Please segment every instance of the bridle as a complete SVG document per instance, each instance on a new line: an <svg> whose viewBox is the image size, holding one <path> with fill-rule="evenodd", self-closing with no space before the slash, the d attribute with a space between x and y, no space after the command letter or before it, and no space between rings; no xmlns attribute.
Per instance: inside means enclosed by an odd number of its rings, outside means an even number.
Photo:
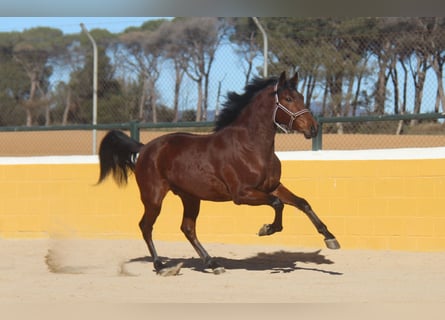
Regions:
<svg viewBox="0 0 445 320"><path fill-rule="evenodd" d="M275 93L275 100L276 106L273 115L273 120L276 126L278 127L286 133L289 133L290 130L292 130L292 125L295 119L304 114L310 112L309 109L306 108L302 110L295 112L293 112L288 109L279 102L278 95L278 82L277 82L274 87ZM285 125L286 124L281 124L276 121L276 114L278 109L280 109L290 116L290 119L286 130Z"/></svg>

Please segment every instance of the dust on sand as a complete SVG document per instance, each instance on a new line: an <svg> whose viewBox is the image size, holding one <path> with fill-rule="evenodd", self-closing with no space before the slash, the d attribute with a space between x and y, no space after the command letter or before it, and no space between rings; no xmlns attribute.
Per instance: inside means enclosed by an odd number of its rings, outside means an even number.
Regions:
<svg viewBox="0 0 445 320"><path fill-rule="evenodd" d="M177 277L161 277L155 273L144 242L140 240L42 239L34 240L12 240L0 239L0 303L31 302L192 302L293 302L321 302L436 303L445 303L445 254L441 252L401 252L397 251L337 250L251 245L217 244L205 244L206 248L227 271L220 275L215 275L209 270L203 270L201 261L188 242L156 242L159 254L171 265L184 263Z"/></svg>
<svg viewBox="0 0 445 320"><path fill-rule="evenodd" d="M187 242L156 242L158 251L169 265L184 264L176 277L160 277L154 271L143 240L102 240L68 239L11 240L0 239L0 304L2 319L108 319L144 319L155 317L185 319L249 319L269 319L276 316L309 319L388 319L401 319L440 318L445 300L444 252L408 252L353 250L335 250L253 245L205 244L206 248L226 269L225 273L216 276L209 270L203 270L201 261Z"/></svg>

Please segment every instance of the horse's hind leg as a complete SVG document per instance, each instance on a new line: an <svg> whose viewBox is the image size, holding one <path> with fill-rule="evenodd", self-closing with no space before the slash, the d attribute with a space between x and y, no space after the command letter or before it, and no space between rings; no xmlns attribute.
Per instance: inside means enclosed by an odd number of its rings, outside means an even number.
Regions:
<svg viewBox="0 0 445 320"><path fill-rule="evenodd" d="M318 232L324 236L324 240L326 245L329 249L339 249L340 245L333 234L328 230L326 226L319 218L312 209L308 202L306 200L295 195L285 187L281 184L271 193L280 199L283 203L292 205L296 207L305 213L311 221L316 228Z"/></svg>
<svg viewBox="0 0 445 320"><path fill-rule="evenodd" d="M148 209L147 206L145 212L139 224L141 230L145 241L148 247L150 254L153 259L153 264L156 271L158 275L166 276L177 275L182 267L182 263L177 264L176 266L170 267L166 267L158 255L152 239L152 234L153 226L160 212L160 207L150 206Z"/></svg>
<svg viewBox="0 0 445 320"><path fill-rule="evenodd" d="M269 235L282 231L283 228L282 223L282 214L284 206L282 202L279 198L275 198L271 205L274 209L275 211L274 221L270 224L264 224L260 230L259 231L258 235L261 236Z"/></svg>
<svg viewBox="0 0 445 320"><path fill-rule="evenodd" d="M150 254L153 259L154 268L158 272L165 267L164 266L156 251L152 238L152 234L153 226L160 212L160 208L150 207L146 206L144 214L141 220L140 219L139 226L141 231L144 239L148 247Z"/></svg>
<svg viewBox="0 0 445 320"><path fill-rule="evenodd" d="M215 274L219 274L225 272L224 268L219 265L207 252L198 240L196 232L196 220L198 216L200 208L200 199L187 194L181 193L179 195L182 201L184 207L183 218L181 226L181 230L184 234L203 261L205 268L211 268Z"/></svg>

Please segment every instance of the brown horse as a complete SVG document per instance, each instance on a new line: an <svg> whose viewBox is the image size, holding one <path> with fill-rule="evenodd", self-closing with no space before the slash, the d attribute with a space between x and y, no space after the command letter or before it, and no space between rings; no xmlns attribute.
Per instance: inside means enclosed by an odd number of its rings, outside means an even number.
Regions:
<svg viewBox="0 0 445 320"><path fill-rule="evenodd" d="M110 172L118 184L126 184L129 171L134 171L145 210L139 225L153 260L155 270L161 274L168 269L158 256L152 238L153 226L161 210L163 200L169 190L180 197L184 208L181 230L204 262L204 268L211 268L215 274L225 271L206 251L197 238L195 227L201 200L218 201L232 201L236 204L259 205L269 205L275 210L275 218L271 224L265 224L259 231L260 236L269 235L282 230L282 213L284 204L295 206L306 214L322 236L328 248L337 250L340 246L333 234L329 232L326 226L316 215L306 200L295 195L280 183L281 164L274 152L274 137L278 126L284 130L296 130L309 139L317 136L317 124L311 113L304 105L303 96L296 89L298 74L287 80L284 71L279 78L256 79L247 85L243 94L229 93L228 98L216 122L216 126L213 133L206 135L197 135L185 133L171 133L157 138L144 145L130 138L120 131L110 131L101 142L99 153L100 163L100 173L99 184ZM177 273L180 267L175 267L173 273Z"/></svg>

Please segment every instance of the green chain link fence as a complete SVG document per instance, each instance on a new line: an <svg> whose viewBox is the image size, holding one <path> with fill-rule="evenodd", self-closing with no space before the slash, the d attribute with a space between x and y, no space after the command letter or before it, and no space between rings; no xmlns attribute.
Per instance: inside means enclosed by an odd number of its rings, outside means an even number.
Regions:
<svg viewBox="0 0 445 320"><path fill-rule="evenodd" d="M129 123L137 123L139 138L144 142L168 131L184 130L202 133L211 131L214 118L223 105L228 91L242 92L247 81L255 76L263 76L263 37L252 18L211 18L201 17L148 21L143 25L118 34L109 33L105 28L89 30L98 47L97 132L92 132L93 70L93 51L88 37L84 33L65 35L59 30L43 27L20 32L0 34L0 155L75 154L93 153L92 136L96 136L98 142L106 129L115 127L129 130ZM445 18L434 17L358 18L257 18L268 35L267 61L269 77L284 71L300 73L298 90L304 94L306 103L318 118L321 125L320 135L313 142L295 134L277 134L277 150L350 149L444 146L445 129L443 119L445 101L442 84L445 46ZM44 142L53 145L53 149L45 147Z"/></svg>

